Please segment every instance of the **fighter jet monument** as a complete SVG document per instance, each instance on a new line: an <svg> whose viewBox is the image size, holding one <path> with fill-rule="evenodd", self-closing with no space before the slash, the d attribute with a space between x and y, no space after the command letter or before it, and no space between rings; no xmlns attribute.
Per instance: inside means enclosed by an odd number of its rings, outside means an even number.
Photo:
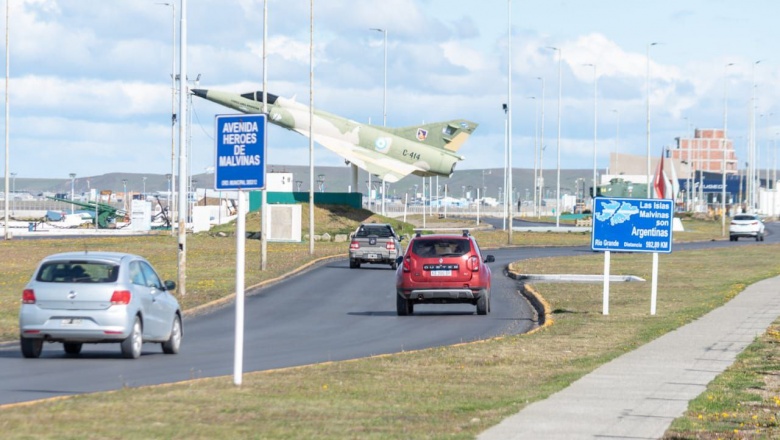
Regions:
<svg viewBox="0 0 780 440"><path fill-rule="evenodd" d="M329 113L313 109L312 137L314 141L344 158L350 163L391 183L395 182L410 174L422 176L450 176L458 162L465 158L456 153L477 127L477 123L461 119L399 128L394 128L360 123ZM268 122L309 137L309 107L293 100L271 94L267 94ZM263 113L263 91L240 94L195 88L192 93L197 96L244 113Z"/></svg>

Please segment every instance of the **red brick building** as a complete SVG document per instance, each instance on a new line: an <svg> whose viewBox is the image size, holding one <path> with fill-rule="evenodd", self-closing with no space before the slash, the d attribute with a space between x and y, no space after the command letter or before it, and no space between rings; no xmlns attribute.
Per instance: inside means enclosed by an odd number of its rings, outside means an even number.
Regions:
<svg viewBox="0 0 780 440"><path fill-rule="evenodd" d="M725 154L725 169L727 174L736 174L738 164L732 141L725 138L723 129L696 129L693 138L677 138L677 148L670 151L671 157L685 163L689 163L692 171L697 172L701 170L708 172L722 173L724 165L723 159Z"/></svg>

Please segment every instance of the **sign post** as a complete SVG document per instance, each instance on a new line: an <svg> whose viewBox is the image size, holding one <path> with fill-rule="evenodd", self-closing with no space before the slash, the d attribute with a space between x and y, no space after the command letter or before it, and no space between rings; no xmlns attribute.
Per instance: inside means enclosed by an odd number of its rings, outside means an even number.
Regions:
<svg viewBox="0 0 780 440"><path fill-rule="evenodd" d="M656 313L658 253L671 253L672 247L673 203L672 199L641 199L596 197L594 204L592 239L591 248L595 251L605 251L604 300L604 315L608 314L609 276L609 265L610 251L627 252L653 252L651 298L651 316Z"/></svg>
<svg viewBox="0 0 780 440"><path fill-rule="evenodd" d="M236 305L234 367L234 385L241 385L243 361L245 256L245 240L246 195L244 191L248 189L265 189L265 179L267 118L265 114L242 115L220 115L216 116L215 143L215 189L220 191L225 190L238 190L238 207L236 233Z"/></svg>

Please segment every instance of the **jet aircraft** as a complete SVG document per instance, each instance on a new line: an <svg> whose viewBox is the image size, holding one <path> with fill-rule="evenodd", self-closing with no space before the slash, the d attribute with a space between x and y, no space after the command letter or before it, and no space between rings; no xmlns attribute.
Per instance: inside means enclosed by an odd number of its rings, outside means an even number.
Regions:
<svg viewBox="0 0 780 440"><path fill-rule="evenodd" d="M314 108L312 130L313 140L344 158L350 163L391 183L395 182L410 174L422 176L451 176L456 163L464 159L457 152L477 127L477 123L461 119L399 128L394 128L360 123L329 113ZM290 99L267 93L268 122L309 137L309 107ZM197 96L244 113L263 114L263 91L240 94L204 89L195 89L191 92Z"/></svg>

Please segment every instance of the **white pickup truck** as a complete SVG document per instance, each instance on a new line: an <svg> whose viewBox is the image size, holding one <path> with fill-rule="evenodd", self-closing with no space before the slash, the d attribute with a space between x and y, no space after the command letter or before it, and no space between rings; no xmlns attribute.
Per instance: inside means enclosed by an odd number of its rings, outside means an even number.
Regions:
<svg viewBox="0 0 780 440"><path fill-rule="evenodd" d="M393 270L397 269L397 265L396 258L404 254L399 241L403 238L398 236L390 224L378 223L365 223L360 225L352 235L349 251L349 256L350 268L360 268L361 264L365 263L376 264L389 264Z"/></svg>

